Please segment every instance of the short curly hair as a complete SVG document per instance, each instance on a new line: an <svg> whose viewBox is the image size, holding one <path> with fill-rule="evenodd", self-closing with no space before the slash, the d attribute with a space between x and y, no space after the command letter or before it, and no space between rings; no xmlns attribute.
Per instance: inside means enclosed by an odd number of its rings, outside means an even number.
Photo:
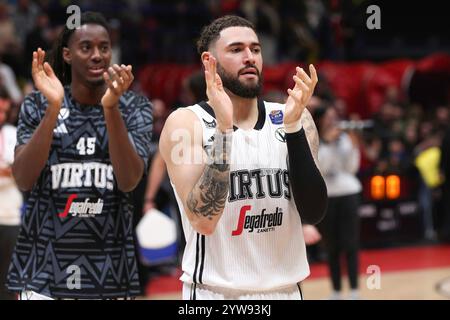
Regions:
<svg viewBox="0 0 450 320"><path fill-rule="evenodd" d="M204 52L209 50L212 43L216 41L219 36L221 31L227 28L232 27L247 27L252 29L256 32L255 26L251 22L246 19L239 16L231 15L226 15L215 20L208 25L202 29L200 37L197 42L197 50L200 55Z"/></svg>

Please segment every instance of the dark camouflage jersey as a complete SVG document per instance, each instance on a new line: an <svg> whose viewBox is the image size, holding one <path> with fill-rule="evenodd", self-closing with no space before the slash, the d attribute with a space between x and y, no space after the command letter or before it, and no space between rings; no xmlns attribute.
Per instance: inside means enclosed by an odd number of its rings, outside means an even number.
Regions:
<svg viewBox="0 0 450 320"><path fill-rule="evenodd" d="M31 290L55 298L78 298L82 299L132 297L140 294L140 290L133 238L131 194L121 192L117 186L108 149L108 135L102 105L79 105L71 96L70 89L66 86L64 101L53 134L53 140L47 162L28 198L20 232L10 266L7 285L12 291ZM132 143L147 168L152 128L152 109L148 99L129 91L120 98L120 109ZM48 104L46 98L39 92L32 92L25 100L21 107L17 135L17 146L27 144L44 116Z"/></svg>

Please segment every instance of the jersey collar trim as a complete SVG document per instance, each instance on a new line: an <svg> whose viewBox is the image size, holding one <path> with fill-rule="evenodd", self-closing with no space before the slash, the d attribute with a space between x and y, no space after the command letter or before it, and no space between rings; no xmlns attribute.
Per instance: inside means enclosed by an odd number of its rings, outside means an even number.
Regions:
<svg viewBox="0 0 450 320"><path fill-rule="evenodd" d="M253 129L256 130L262 130L263 127L265 122L266 114L265 105L263 100L262 99L258 99L258 119ZM210 115L215 119L215 115L214 111L210 105L205 101L202 101L197 104L199 105ZM233 125L234 132L235 131L239 128Z"/></svg>

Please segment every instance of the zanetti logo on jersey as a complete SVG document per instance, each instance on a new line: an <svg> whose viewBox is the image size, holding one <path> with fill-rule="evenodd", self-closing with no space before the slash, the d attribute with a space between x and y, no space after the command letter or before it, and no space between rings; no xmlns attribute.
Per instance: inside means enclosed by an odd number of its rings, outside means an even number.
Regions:
<svg viewBox="0 0 450 320"><path fill-rule="evenodd" d="M69 214L73 217L85 218L89 218L93 217L102 213L104 203L102 199L97 199L97 201L87 198L81 201L74 201L78 198L78 194L71 194L68 199L65 207L64 211L58 214L59 217L64 218Z"/></svg>
<svg viewBox="0 0 450 320"><path fill-rule="evenodd" d="M282 225L283 215L282 208L277 207L275 211L276 212L268 213L266 209L263 209L260 214L251 214L251 205L246 205L241 208L238 222L237 227L233 232L232 230L232 236L238 236L242 234L243 230L246 230L250 233L260 233L276 231L275 230L276 227Z"/></svg>

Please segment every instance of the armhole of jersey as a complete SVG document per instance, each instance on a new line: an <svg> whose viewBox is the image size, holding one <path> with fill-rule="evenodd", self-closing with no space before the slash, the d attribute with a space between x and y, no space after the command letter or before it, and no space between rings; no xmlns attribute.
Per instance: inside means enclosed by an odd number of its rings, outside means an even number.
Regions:
<svg viewBox="0 0 450 320"><path fill-rule="evenodd" d="M207 141L208 138L206 132L212 128L207 128L207 123L212 123L216 121L214 117L212 116L198 104L197 104L190 106L186 107L187 110L189 110L195 114L199 121L201 125L202 129L202 137L203 145L205 145Z"/></svg>
<svg viewBox="0 0 450 320"><path fill-rule="evenodd" d="M62 104L61 108L63 107L68 108L70 107L69 103L69 99L68 99L66 91L64 93L63 106Z"/></svg>

